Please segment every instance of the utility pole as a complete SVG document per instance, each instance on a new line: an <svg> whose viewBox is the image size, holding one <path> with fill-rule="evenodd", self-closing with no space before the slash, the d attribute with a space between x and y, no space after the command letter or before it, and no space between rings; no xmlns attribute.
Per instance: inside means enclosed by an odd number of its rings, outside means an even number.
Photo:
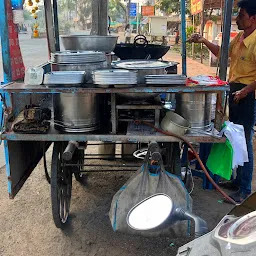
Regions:
<svg viewBox="0 0 256 256"><path fill-rule="evenodd" d="M94 35L101 35L106 36L108 33L108 0L93 0L92 3L92 27L91 34Z"/></svg>
<svg viewBox="0 0 256 256"><path fill-rule="evenodd" d="M130 24L130 12L131 0L128 0L127 7L127 12L126 25L129 24Z"/></svg>

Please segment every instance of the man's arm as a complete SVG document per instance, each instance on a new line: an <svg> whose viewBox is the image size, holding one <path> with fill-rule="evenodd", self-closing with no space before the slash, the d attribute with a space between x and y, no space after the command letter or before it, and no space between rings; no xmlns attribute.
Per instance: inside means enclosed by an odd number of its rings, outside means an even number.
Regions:
<svg viewBox="0 0 256 256"><path fill-rule="evenodd" d="M217 57L218 57L220 50L220 46L217 45L212 43L203 37L199 34L193 34L188 41L191 43L192 42L197 43L201 43L205 44L208 49Z"/></svg>

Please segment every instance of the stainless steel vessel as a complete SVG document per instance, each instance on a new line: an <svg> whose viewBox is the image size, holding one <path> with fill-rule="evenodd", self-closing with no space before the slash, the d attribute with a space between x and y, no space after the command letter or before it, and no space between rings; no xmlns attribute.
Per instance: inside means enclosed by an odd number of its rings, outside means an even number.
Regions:
<svg viewBox="0 0 256 256"><path fill-rule="evenodd" d="M61 38L63 44L65 49L68 50L79 50L100 51L109 53L113 51L115 48L117 42L118 36L112 36L86 35L62 35Z"/></svg>
<svg viewBox="0 0 256 256"><path fill-rule="evenodd" d="M182 116L187 120L188 120L191 125L191 129L210 130L211 128L211 104L212 94L210 93L185 93L181 94L177 94L176 97L176 112Z"/></svg>
<svg viewBox="0 0 256 256"><path fill-rule="evenodd" d="M94 62L96 63L78 64L51 64L56 67L54 68L59 71L85 71L86 73L86 79L87 83L92 83L92 72L96 70L101 69L107 68L107 63L105 62Z"/></svg>
<svg viewBox="0 0 256 256"><path fill-rule="evenodd" d="M99 129L100 125L100 95L96 94L80 94L62 93L60 94L55 94L53 97L54 114L54 118L55 128L62 131L69 132L88 132L93 131Z"/></svg>

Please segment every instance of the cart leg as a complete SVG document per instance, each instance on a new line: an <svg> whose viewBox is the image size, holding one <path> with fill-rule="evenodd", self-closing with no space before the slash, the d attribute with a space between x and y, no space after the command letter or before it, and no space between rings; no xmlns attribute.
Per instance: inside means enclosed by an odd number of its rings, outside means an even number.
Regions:
<svg viewBox="0 0 256 256"><path fill-rule="evenodd" d="M51 195L52 209L53 219L55 224L57 228L63 228L68 219L69 214L71 197L72 187L72 168L64 166L64 162L62 159L62 155L67 145L67 142L55 142L54 145L52 157L51 176Z"/></svg>

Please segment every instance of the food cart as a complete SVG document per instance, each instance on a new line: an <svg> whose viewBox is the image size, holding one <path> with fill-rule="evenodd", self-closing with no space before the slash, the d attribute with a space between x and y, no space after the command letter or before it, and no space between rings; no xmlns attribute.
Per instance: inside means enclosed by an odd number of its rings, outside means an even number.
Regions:
<svg viewBox="0 0 256 256"><path fill-rule="evenodd" d="M73 174L78 181L82 181L82 175L88 171L84 159L84 153L91 142L119 143L123 144L132 143L144 143L157 142L165 147L169 156L165 164L171 172L176 173L180 170L179 148L177 144L181 140L175 137L162 134L155 130L145 128L145 124L133 122L139 118L135 116L126 117L121 120L120 111L127 110L131 112L139 110L153 112L153 126L159 128L159 121L162 109L162 104L129 104L119 100L118 97L123 94L130 95L134 94L141 95L144 99L148 95L166 93L170 94L223 93L229 90L229 86L212 87L202 86L188 87L184 84L173 86L142 83L138 86L122 88L111 88L97 87L91 82L83 86L61 86L55 87L42 85L31 85L18 81L11 81L10 59L8 38L3 36L7 30L7 19L5 14L6 0L1 0L2 11L0 24L3 29L1 34L4 72L4 82L0 89L3 110L1 117L1 139L4 143L9 197L14 198L44 155L51 144L53 145L51 168L50 174L46 171L46 175L50 183L51 189L52 212L55 225L61 229L68 219L71 196ZM58 129L58 125L52 117L48 118L49 129L45 133L33 132L22 133L13 131L15 126L26 111L27 116L43 115L42 108L53 109L52 98L57 99L64 96L72 100L65 103L72 106L73 95L85 98L91 95L102 97L101 104L106 100L110 105L104 105L104 115L100 115L104 121L100 128L95 130L71 132ZM45 7L49 53L55 55L59 50L59 41L57 7L56 0L44 0ZM189 142L206 143L223 143L225 139L199 133L184 136ZM185 44L186 40L185 29L185 1L181 1L182 17L182 39L183 43L182 66L182 75L186 76L186 55ZM45 74L55 69L54 65L47 63L41 65ZM26 110L26 105L33 106L39 106L39 113L37 108L32 108L32 112ZM80 105L76 106L76 112L84 108ZM124 165L119 163L118 169L123 171ZM216 116L216 125L222 121ZM225 60L226 53L223 49L222 54ZM110 165L105 165L112 168L114 162ZM147 116L141 117L147 121Z"/></svg>

